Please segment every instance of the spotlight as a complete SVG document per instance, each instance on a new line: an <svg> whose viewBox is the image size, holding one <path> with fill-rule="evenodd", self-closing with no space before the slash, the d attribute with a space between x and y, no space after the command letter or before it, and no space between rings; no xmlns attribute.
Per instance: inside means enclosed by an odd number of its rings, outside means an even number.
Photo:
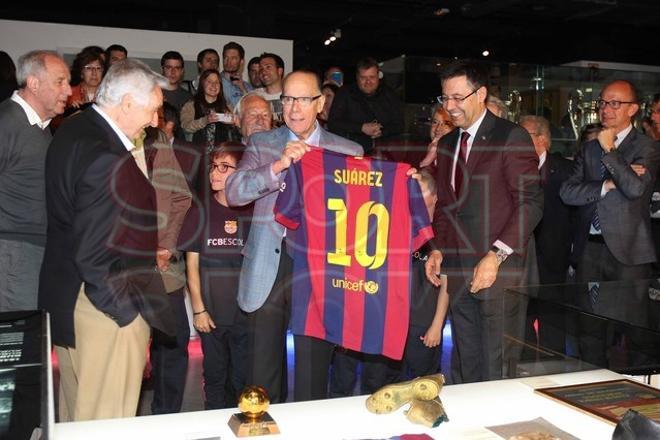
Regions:
<svg viewBox="0 0 660 440"><path fill-rule="evenodd" d="M482 52L482 56L486 57L490 55L490 52L487 50L485 50Z"/></svg>
<svg viewBox="0 0 660 440"><path fill-rule="evenodd" d="M333 35L329 37L329 41L333 42L337 40L337 37L336 37Z"/></svg>
<svg viewBox="0 0 660 440"><path fill-rule="evenodd" d="M330 46L331 42L329 39L326 39L324 43L324 45L328 46L329 44Z"/></svg>

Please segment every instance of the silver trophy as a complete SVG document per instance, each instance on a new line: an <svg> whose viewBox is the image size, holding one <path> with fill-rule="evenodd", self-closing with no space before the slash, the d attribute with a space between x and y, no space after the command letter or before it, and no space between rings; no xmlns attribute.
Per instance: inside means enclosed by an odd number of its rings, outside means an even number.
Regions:
<svg viewBox="0 0 660 440"><path fill-rule="evenodd" d="M508 119L513 122L518 123L520 119L521 114L522 102L522 97L519 91L514 88L508 95L508 100L504 101L508 109Z"/></svg>
<svg viewBox="0 0 660 440"><path fill-rule="evenodd" d="M581 106L583 98L583 93L580 89L576 89L571 92L569 92L567 104L569 108L567 110L572 131L575 139L578 139L583 125L582 122L582 111Z"/></svg>

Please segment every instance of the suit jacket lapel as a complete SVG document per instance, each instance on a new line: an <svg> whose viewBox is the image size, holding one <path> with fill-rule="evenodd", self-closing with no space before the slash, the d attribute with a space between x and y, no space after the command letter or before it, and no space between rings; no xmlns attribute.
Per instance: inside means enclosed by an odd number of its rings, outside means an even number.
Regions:
<svg viewBox="0 0 660 440"><path fill-rule="evenodd" d="M128 166L131 170L132 173L138 172L150 186L151 184L150 179L144 175L142 171L138 166L131 152L126 149L126 148L117 134L108 123L97 111L92 108L86 110L95 124L105 132L108 142L108 149L112 152L118 153L122 160L128 162L124 166ZM130 160L126 156L131 156Z"/></svg>
<svg viewBox="0 0 660 440"><path fill-rule="evenodd" d="M105 133L108 140L110 140L108 146L110 151L122 154L129 153L121 141L119 137L108 123L97 111L90 107L89 109L85 110L92 121Z"/></svg>
<svg viewBox="0 0 660 440"><path fill-rule="evenodd" d="M491 146L492 142L491 135L495 120L495 116L486 109L486 114L479 128L473 141L471 150L468 158L467 167L469 175L471 176L479 162L486 152L484 148Z"/></svg>
<svg viewBox="0 0 660 440"><path fill-rule="evenodd" d="M623 140L619 145L618 150L619 150L621 154L626 154L631 147L633 146L637 133L634 127L633 128L630 132Z"/></svg>
<svg viewBox="0 0 660 440"><path fill-rule="evenodd" d="M438 168L437 175L442 176L444 181L441 184L445 187L446 192L450 193L452 198L456 201L456 196L451 184L451 177L454 158L458 145L459 129L455 129L443 137L446 141L441 141L441 145L444 143L445 147L439 149L438 162Z"/></svg>

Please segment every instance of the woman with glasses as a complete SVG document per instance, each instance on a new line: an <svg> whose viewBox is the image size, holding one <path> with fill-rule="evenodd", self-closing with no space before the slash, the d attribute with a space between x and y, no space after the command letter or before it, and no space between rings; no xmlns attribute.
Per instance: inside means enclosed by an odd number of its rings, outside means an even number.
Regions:
<svg viewBox="0 0 660 440"><path fill-rule="evenodd" d="M203 366L205 401L205 409L217 409L236 406L237 398L245 384L247 333L246 314L239 309L237 302L238 283L242 259L241 250L248 236L252 214L252 204L245 207L233 208L228 206L225 190L226 178L234 173L242 151L242 144L226 141L211 152L209 168L207 174L210 191L202 206L194 205L187 214L179 239L179 249L186 252L187 280L193 312L193 325L200 335L204 357Z"/></svg>
<svg viewBox="0 0 660 440"><path fill-rule="evenodd" d="M209 153L218 143L229 140L232 117L228 112L222 93L222 86L220 72L215 69L209 69L202 73L199 80L199 86L197 92L192 100L183 105L180 116L181 125L185 132L192 135L192 140L194 144L205 147Z"/></svg>
<svg viewBox="0 0 660 440"><path fill-rule="evenodd" d="M64 117L83 109L95 101L96 91L104 75L104 61L100 54L92 50L83 50L75 57L71 70L71 77L72 93L67 102L67 109L65 110Z"/></svg>
<svg viewBox="0 0 660 440"><path fill-rule="evenodd" d="M440 103L434 109L431 121L430 130L430 134L431 142L429 143L426 156L422 160L419 165L420 169L427 166L431 166L436 164L437 152L437 145L440 138L453 130L454 126L448 113L442 106Z"/></svg>

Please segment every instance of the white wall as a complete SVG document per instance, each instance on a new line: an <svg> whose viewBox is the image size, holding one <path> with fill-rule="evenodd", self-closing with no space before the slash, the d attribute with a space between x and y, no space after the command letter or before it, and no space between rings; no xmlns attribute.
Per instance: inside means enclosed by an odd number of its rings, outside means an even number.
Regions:
<svg viewBox="0 0 660 440"><path fill-rule="evenodd" d="M160 57L168 50L175 50L180 52L186 61L186 79L196 78L196 57L198 52L206 47L215 48L220 54L224 44L234 40L244 47L246 63L251 58L265 52L271 52L283 57L286 72L291 71L293 62L293 40L288 40L222 35L156 31L102 27L5 20L0 20L0 50L6 51L16 63L19 56L31 50L38 49L56 50L68 60L85 46L96 45L105 48L111 44L120 44L127 48L130 57L139 58L146 62L156 71L160 73Z"/></svg>

